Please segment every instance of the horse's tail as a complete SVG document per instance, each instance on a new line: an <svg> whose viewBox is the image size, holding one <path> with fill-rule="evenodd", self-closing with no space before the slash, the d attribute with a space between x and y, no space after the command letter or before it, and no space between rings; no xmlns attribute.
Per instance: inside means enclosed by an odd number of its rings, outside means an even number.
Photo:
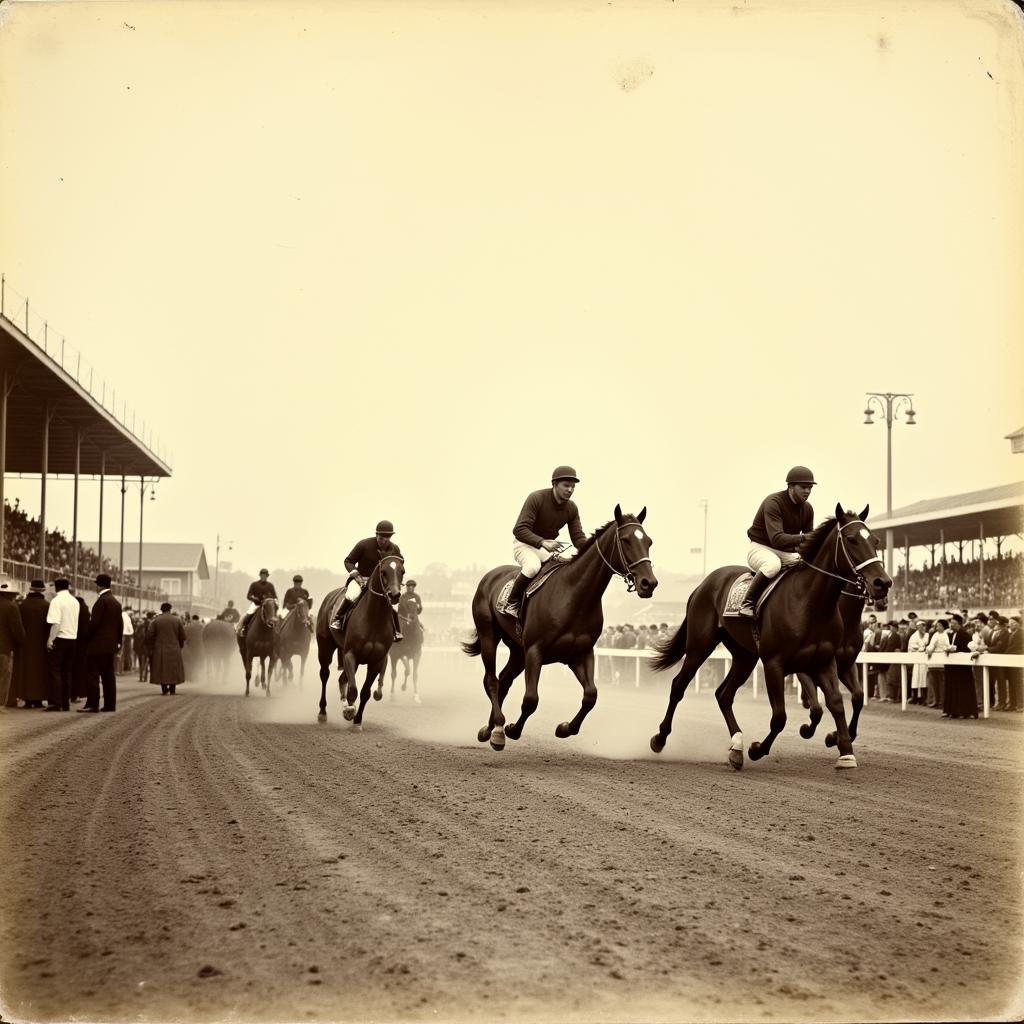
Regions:
<svg viewBox="0 0 1024 1024"><path fill-rule="evenodd" d="M474 657L481 655L481 642L478 634L475 630L472 634L472 639L461 643L462 649L467 656Z"/></svg>
<svg viewBox="0 0 1024 1024"><path fill-rule="evenodd" d="M656 656L649 661L650 667L655 671L663 671L680 661L685 653L687 636L687 622L685 618L673 637L667 643L657 644L652 648L658 652Z"/></svg>

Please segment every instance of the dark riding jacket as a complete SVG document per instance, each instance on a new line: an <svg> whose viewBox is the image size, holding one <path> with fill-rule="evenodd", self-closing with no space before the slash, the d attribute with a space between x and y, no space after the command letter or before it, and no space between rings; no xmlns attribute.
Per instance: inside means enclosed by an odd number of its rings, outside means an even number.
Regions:
<svg viewBox="0 0 1024 1024"><path fill-rule="evenodd" d="M307 589L303 587L293 586L286 591L283 600L283 607L285 611L290 611L295 607L300 599L305 600L308 605L312 606L312 599Z"/></svg>
<svg viewBox="0 0 1024 1024"><path fill-rule="evenodd" d="M530 492L523 506L513 530L514 538L539 549L543 540L555 540L561 528L567 525L572 544L578 549L586 539L581 526L577 507L571 499L560 504L555 500L552 488Z"/></svg>
<svg viewBox="0 0 1024 1024"><path fill-rule="evenodd" d="M813 509L808 502L798 506L789 496L787 489L767 496L761 504L747 535L750 540L780 551L795 552L804 538L802 534L813 530Z"/></svg>
<svg viewBox="0 0 1024 1024"><path fill-rule="evenodd" d="M268 596L277 600L276 590L270 581L256 580L250 585L246 599L259 606Z"/></svg>
<svg viewBox="0 0 1024 1024"><path fill-rule="evenodd" d="M368 578L381 560L389 555L401 556L401 549L391 541L387 541L383 546L379 546L375 536L359 541L344 560L345 567L350 573L356 570L363 578Z"/></svg>
<svg viewBox="0 0 1024 1024"><path fill-rule="evenodd" d="M230 623L236 623L239 621L240 615L238 610L232 606L233 607L226 607L217 618Z"/></svg>

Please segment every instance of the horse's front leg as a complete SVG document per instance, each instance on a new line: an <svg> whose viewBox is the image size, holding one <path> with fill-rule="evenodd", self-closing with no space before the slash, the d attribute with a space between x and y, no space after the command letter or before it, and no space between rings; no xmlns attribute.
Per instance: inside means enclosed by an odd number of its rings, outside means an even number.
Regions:
<svg viewBox="0 0 1024 1024"><path fill-rule="evenodd" d="M591 648L577 664L569 665L572 671L582 686L583 695L580 709L571 721L559 723L555 730L556 737L563 738L578 734L583 721L596 704L598 694L596 685L594 681L594 654Z"/></svg>
<svg viewBox="0 0 1024 1024"><path fill-rule="evenodd" d="M826 706L832 715L836 725L836 741L840 754L835 765L837 769L857 768L857 762L853 752L852 738L846 722L845 709L839 687L839 680L834 659L819 676L818 683L824 693Z"/></svg>
<svg viewBox="0 0 1024 1024"><path fill-rule="evenodd" d="M353 725L357 730L361 730L364 711L372 690L374 681L378 680L378 685L382 681L385 661L377 663L368 664L366 670L366 677L360 693L360 700L357 712L353 720ZM376 696L379 691L373 691L375 699L380 699Z"/></svg>
<svg viewBox="0 0 1024 1024"><path fill-rule="evenodd" d="M343 710L343 716L346 721L353 721L356 715L356 701L358 696L355 679L356 679L357 663L355 655L350 651L346 651L342 656L342 673L339 679L339 688L343 688L344 699L347 703Z"/></svg>
<svg viewBox="0 0 1024 1024"><path fill-rule="evenodd" d="M332 640L325 641L318 637L317 642L317 651L319 670L319 676L321 683L321 695L319 705L318 721L322 723L327 719L326 709L327 705L326 698L326 686L329 679L331 668L331 662L335 648Z"/></svg>
<svg viewBox="0 0 1024 1024"><path fill-rule="evenodd" d="M775 658L763 663L766 687L772 712L768 734L762 742L754 741L747 750L751 759L756 761L769 754L774 741L784 728L787 718L785 707L785 676L782 663Z"/></svg>
<svg viewBox="0 0 1024 1024"><path fill-rule="evenodd" d="M538 688L540 674L542 666L542 657L539 646L535 645L525 652L525 691L519 717L517 721L506 727L506 733L508 737L516 740L520 738L526 722L535 711L539 703Z"/></svg>

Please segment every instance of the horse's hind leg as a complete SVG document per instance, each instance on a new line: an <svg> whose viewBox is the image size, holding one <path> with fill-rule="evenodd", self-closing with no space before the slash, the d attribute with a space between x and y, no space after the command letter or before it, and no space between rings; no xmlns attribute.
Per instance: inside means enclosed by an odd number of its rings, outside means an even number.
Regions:
<svg viewBox="0 0 1024 1024"><path fill-rule="evenodd" d="M679 671L672 681L666 714L659 726L658 732L650 739L651 750L659 754L664 748L666 741L672 730L672 722L677 705L683 697L687 687L701 666L714 649L718 641L718 632L715 621L708 616L702 617L708 620L700 623L703 628L699 633L692 616L683 621L688 627L687 649Z"/></svg>
<svg viewBox="0 0 1024 1024"><path fill-rule="evenodd" d="M478 741L482 743L489 741L493 750L502 750L505 745L505 718L503 714L499 697L499 680L495 672L496 664L496 641L491 630L482 630L478 627L481 650L480 656L484 666L483 686L491 705L488 723L478 731ZM503 670L502 677L506 673L508 666Z"/></svg>
<svg viewBox="0 0 1024 1024"><path fill-rule="evenodd" d="M740 687L746 682L757 663L757 655L742 648L728 637L724 642L732 657L732 663L728 672L717 689L715 695L724 718L731 738L728 760L730 765L738 771L743 768L743 759L742 734L734 713L734 698Z"/></svg>
<svg viewBox="0 0 1024 1024"><path fill-rule="evenodd" d="M542 657L539 649L535 645L525 652L525 690L519 718L505 729L509 738L518 740L521 736L527 720L535 712L539 702L538 692L539 678L542 666Z"/></svg>
<svg viewBox="0 0 1024 1024"><path fill-rule="evenodd" d="M819 700L817 686L809 675L802 673L796 673L801 688L803 706L809 710L809 722L802 724L799 729L800 736L805 739L809 739L813 737L823 715L823 710Z"/></svg>
<svg viewBox="0 0 1024 1024"><path fill-rule="evenodd" d="M327 705L326 698L326 685L330 675L332 657L335 650L333 640L324 640L317 637L317 652L321 685L318 720L322 722L327 719L326 709Z"/></svg>
<svg viewBox="0 0 1024 1024"><path fill-rule="evenodd" d="M762 742L754 741L748 751L750 758L756 761L769 754L774 740L785 727L787 717L785 707L785 677L782 665L776 659L764 663L765 682L772 712L768 734Z"/></svg>

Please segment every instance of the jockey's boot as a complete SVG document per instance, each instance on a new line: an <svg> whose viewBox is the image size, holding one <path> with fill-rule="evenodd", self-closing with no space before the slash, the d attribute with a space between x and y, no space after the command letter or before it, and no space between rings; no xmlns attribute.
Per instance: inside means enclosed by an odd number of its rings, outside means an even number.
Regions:
<svg viewBox="0 0 1024 1024"><path fill-rule="evenodd" d="M343 617L351 607L351 603L346 596L339 606L335 615L329 625L330 629L340 630L342 627L342 621Z"/></svg>
<svg viewBox="0 0 1024 1024"><path fill-rule="evenodd" d="M736 613L744 618L754 619L757 599L761 596L770 579L762 571L757 571L746 592L743 602Z"/></svg>
<svg viewBox="0 0 1024 1024"><path fill-rule="evenodd" d="M240 638L244 638L246 633L247 628L252 616L247 613L243 617L238 629L238 635Z"/></svg>
<svg viewBox="0 0 1024 1024"><path fill-rule="evenodd" d="M530 578L520 573L515 580L506 605L505 614L518 619L520 614L520 603Z"/></svg>

